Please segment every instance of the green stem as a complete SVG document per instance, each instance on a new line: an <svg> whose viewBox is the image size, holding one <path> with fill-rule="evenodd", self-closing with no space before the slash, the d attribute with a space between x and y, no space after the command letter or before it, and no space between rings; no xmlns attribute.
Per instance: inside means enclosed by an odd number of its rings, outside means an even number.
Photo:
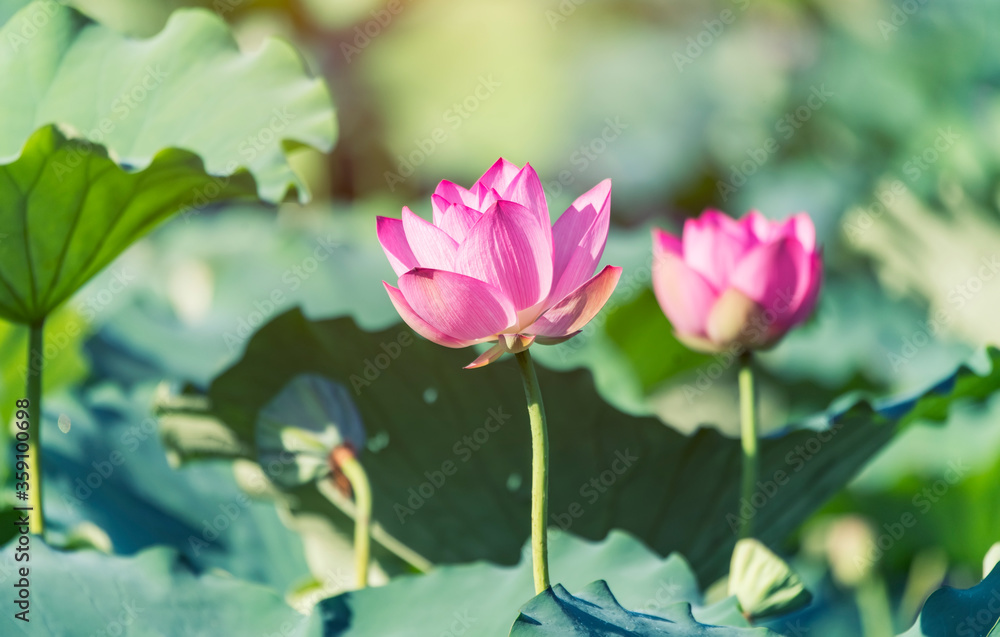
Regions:
<svg viewBox="0 0 1000 637"><path fill-rule="evenodd" d="M27 461L31 480L28 489L28 504L29 532L36 535L44 535L44 521L42 505L42 470L41 453L42 397L41 387L43 360L43 321L30 326L29 346L27 366L27 399L29 403L29 417Z"/></svg>
<svg viewBox="0 0 1000 637"><path fill-rule="evenodd" d="M895 633L889 599L884 580L877 573L873 573L862 582L856 590L855 594L864 637L892 637Z"/></svg>
<svg viewBox="0 0 1000 637"><path fill-rule="evenodd" d="M548 554L546 525L548 506L548 437L546 420L542 396L529 351L525 350L515 355L521 371L528 409L532 439L532 494L531 517L531 538L534 582L536 594L544 591L549 588Z"/></svg>
<svg viewBox="0 0 1000 637"><path fill-rule="evenodd" d="M428 560L398 540L376 524L372 524L371 535L373 540L400 559L416 571L422 573L427 573L432 570L433 564Z"/></svg>
<svg viewBox="0 0 1000 637"><path fill-rule="evenodd" d="M750 353L745 353L741 358L741 366L739 374L740 407L741 419L741 441L743 458L742 473L742 497L745 502L751 503L758 476L758 437L754 380ZM751 536L753 531L753 516L743 519L740 531L740 538L746 538Z"/></svg>
<svg viewBox="0 0 1000 637"><path fill-rule="evenodd" d="M356 510L355 517L354 549L356 561L357 585L359 589L367 587L370 558L370 550L372 498L370 483L366 472L357 457L352 453L339 459L339 468L350 483L354 496Z"/></svg>
<svg viewBox="0 0 1000 637"><path fill-rule="evenodd" d="M370 528L371 540L404 562L416 572L427 573L431 571L434 566L432 562L398 540L377 523L373 521ZM318 482L317 486L320 493L337 507L338 511L344 511L343 501L345 497L332 480Z"/></svg>

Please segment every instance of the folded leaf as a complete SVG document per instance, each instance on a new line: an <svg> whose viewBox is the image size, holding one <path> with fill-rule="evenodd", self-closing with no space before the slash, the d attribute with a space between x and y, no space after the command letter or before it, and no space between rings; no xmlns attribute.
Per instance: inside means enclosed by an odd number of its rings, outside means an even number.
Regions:
<svg viewBox="0 0 1000 637"><path fill-rule="evenodd" d="M510 637L695 637L766 637L775 634L764 628L754 629L711 626L700 624L692 617L690 604L681 603L667 607L656 615L633 612L621 607L605 581L596 581L576 595L569 594L564 587L558 584L540 594L524 606L510 633Z"/></svg>
<svg viewBox="0 0 1000 637"><path fill-rule="evenodd" d="M792 612L808 604L812 597L797 574L784 561L756 539L748 538L738 541L734 550L729 575L729 594L736 596L744 613L749 617L759 619Z"/></svg>

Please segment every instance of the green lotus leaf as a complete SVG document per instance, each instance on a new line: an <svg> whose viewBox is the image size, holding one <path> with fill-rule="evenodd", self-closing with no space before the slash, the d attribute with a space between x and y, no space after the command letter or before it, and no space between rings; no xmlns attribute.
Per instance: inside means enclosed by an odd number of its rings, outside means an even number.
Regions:
<svg viewBox="0 0 1000 637"><path fill-rule="evenodd" d="M437 637L451 630L453 634L500 636L507 634L519 608L534 597L530 551L526 550L518 566L508 568L482 562L438 567L428 574L398 577L385 586L349 592L321 602L317 610L323 617L327 637ZM678 604L684 604L699 622L746 628L748 624L732 597L704 607L695 576L685 560L677 554L663 560L633 537L621 532L612 532L604 541L593 543L562 533L553 533L550 539L550 564L553 575L573 589L582 587L596 578L607 579L624 605L645 614L659 616ZM385 612L387 608L406 608L406 613Z"/></svg>
<svg viewBox="0 0 1000 637"><path fill-rule="evenodd" d="M32 324L39 322L144 233L191 201L200 192L207 192L206 202L254 195L253 179L244 172L222 179L204 173L199 158L186 151L169 149L159 153L150 165L140 172L128 172L108 158L104 149L80 140L68 139L51 125L39 129L28 141L19 158L12 163L0 166L0 225L10 230L0 257L0 316L16 322Z"/></svg>
<svg viewBox="0 0 1000 637"><path fill-rule="evenodd" d="M963 590L946 587L932 593L925 603L913 627L899 637L996 637L1000 632L1000 565L997 565L981 583L969 589Z"/></svg>
<svg viewBox="0 0 1000 637"><path fill-rule="evenodd" d="M293 379L259 414L257 424L258 463L267 468L274 462L285 470L272 474L271 478L289 487L324 478L330 474L330 453L337 447L345 444L354 449L362 449L365 445L365 431L357 410L346 387L317 375L303 374Z"/></svg>
<svg viewBox="0 0 1000 637"><path fill-rule="evenodd" d="M510 633L510 637L669 637L767 637L775 634L765 628L753 629L702 625L694 619L688 603L681 603L667 607L657 616L629 611L620 605L605 581L597 581L575 595L571 595L563 586L557 585L545 591L524 606Z"/></svg>
<svg viewBox="0 0 1000 637"><path fill-rule="evenodd" d="M160 33L148 39L133 39L91 21L77 11L55 2L33 2L14 15L0 30L0 114L0 164L18 158L26 141L37 129L49 124L67 125L89 141L106 147L117 163L141 171L165 148L183 148L201 157L207 172L214 175L232 174L237 166L246 167L256 180L262 199L278 202L291 187L305 195L304 185L288 164L285 154L287 146L305 145L329 151L336 132L330 95L322 79L308 77L299 54L288 44L271 38L254 54L242 54L224 21L211 11L197 9L177 10Z"/></svg>
<svg viewBox="0 0 1000 637"><path fill-rule="evenodd" d="M35 325L138 238L179 209L193 214L211 203L238 198L279 201L290 188L308 195L286 160L285 149L298 144L329 150L334 138L333 110L324 83L306 75L297 54L287 45L273 40L253 55L242 55L221 19L203 10L178 11L160 34L148 40L132 40L88 20L74 10L53 2L29 3L0 28L0 146L0 232L4 235L0 261L0 318Z"/></svg>
<svg viewBox="0 0 1000 637"><path fill-rule="evenodd" d="M14 562L14 544L7 545L0 553L11 585L21 576L12 569L27 566L30 591L27 621L16 620L13 613L22 611L12 602L0 622L4 636L19 637L86 635L183 635L191 637L205 637L223 635L282 635L286 637L320 637L321 633L313 620L300 614L287 605L279 594L263 586L231 577L212 574L195 575L171 549L152 548L131 557L112 556L92 551L63 552L50 547L36 537L30 544L30 562Z"/></svg>
<svg viewBox="0 0 1000 637"><path fill-rule="evenodd" d="M214 381L209 391L210 409L253 458L256 419L261 408L293 378L302 373L318 373L349 387L368 432L368 448L361 458L372 479L375 522L431 562L443 563L487 559L513 565L529 533L530 477L530 439L522 389L512 363L504 360L476 371L463 370L462 354L417 338L404 326L367 334L348 319L309 321L295 309L272 320L250 339L243 359ZM708 427L686 437L655 419L632 417L614 410L599 397L589 373L538 371L551 427L550 524L586 538L601 539L614 528L630 531L662 555L677 551L688 557L706 583L727 572L741 517L754 517L759 540L770 545L780 542L828 498L839 491L897 431L897 422L928 401L984 398L1000 387L1000 351L990 350L992 368L981 373L965 368L926 393L874 407L863 402L787 429L761 441L761 482L752 502L740 502L740 443Z"/></svg>

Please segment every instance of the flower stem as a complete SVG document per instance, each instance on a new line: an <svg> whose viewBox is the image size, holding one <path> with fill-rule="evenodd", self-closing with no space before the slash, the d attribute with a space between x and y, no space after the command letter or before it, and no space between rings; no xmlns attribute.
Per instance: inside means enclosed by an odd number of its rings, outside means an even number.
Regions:
<svg viewBox="0 0 1000 637"><path fill-rule="evenodd" d="M41 390L43 351L43 321L30 326L27 372L27 398L29 402L29 417L27 462L30 474L34 479L28 486L28 504L29 532L36 535L44 535L44 519L42 505L42 470L41 447L42 409L42 394ZM39 362L36 370L35 361Z"/></svg>
<svg viewBox="0 0 1000 637"><path fill-rule="evenodd" d="M742 471L742 498L744 502L751 503L758 474L758 441L757 418L755 404L755 386L750 354L746 352L741 358L741 367L739 373L740 408L741 418L741 440L743 460ZM752 536L753 526L753 516L741 520L740 539Z"/></svg>
<svg viewBox="0 0 1000 637"><path fill-rule="evenodd" d="M549 588L548 550L546 524L548 507L548 439L546 418L540 388L529 351L525 350L514 355L521 370L528 410L532 437L532 494L531 517L531 539L535 593L540 593Z"/></svg>
<svg viewBox="0 0 1000 637"><path fill-rule="evenodd" d="M27 367L27 394L29 419L27 460L30 476L34 477L28 488L28 510L29 532L36 535L44 535L44 521L42 505L42 471L41 448L42 410L42 393L41 389L43 352L43 321L30 325ZM38 364L37 370L35 366L36 360Z"/></svg>
<svg viewBox="0 0 1000 637"><path fill-rule="evenodd" d="M863 637L892 637L896 632L893 625L892 613L884 580L877 574L872 574L861 583L855 593L862 630Z"/></svg>
<svg viewBox="0 0 1000 637"><path fill-rule="evenodd" d="M351 484L356 508L355 517L354 549L355 553L357 577L357 585L359 589L367 587L370 558L370 535L372 503L372 497L369 479L362 465L355 454L351 452L338 455L338 467Z"/></svg>

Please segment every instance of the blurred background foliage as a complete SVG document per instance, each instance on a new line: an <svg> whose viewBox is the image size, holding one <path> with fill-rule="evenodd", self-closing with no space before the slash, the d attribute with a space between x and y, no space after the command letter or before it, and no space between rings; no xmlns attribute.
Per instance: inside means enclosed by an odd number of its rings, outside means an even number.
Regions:
<svg viewBox="0 0 1000 637"><path fill-rule="evenodd" d="M429 216L429 194L443 177L468 185L499 156L536 167L546 186L553 215L605 176L613 178L613 227L604 261L626 267L621 285L603 314L570 343L536 350L542 364L557 369L590 368L605 401L631 414L656 414L685 433L707 424L733 436L738 429L734 370L722 364L720 378L703 379L714 360L679 347L649 290L650 226L679 230L684 219L712 206L738 216L752 207L775 219L806 209L815 219L828 268L817 315L761 359L763 428L771 431L825 409L841 396L904 394L926 388L984 345L1000 342L1000 215L1000 4L986 0L934 3L918 0L676 0L671 2L591 0L464 2L453 0L156 0L76 0L70 3L107 26L142 37L157 33L176 7L201 6L229 20L243 50L254 51L268 35L288 39L301 51L312 71L327 80L337 106L340 137L331 155L297 149L292 162L315 196L308 206L214 208L172 219L133 247L50 318L48 339L62 337L58 354L47 363L46 454L50 474L49 516L55 532L127 553L155 544L174 545L201 568L219 568L288 592L311 578L336 590L347 578L329 575L350 543L333 529L294 520L289 508L264 500L235 522L223 546L195 555L186 540L221 500L239 493L240 473L224 462L172 469L156 435L141 443L142 458L112 477L114 485L75 505L58 500L148 417L155 387L163 380L203 387L241 356L246 340L263 323L297 304L310 319L350 315L365 329L382 329L399 321L380 284L393 275L375 240L375 215L396 216L403 204ZM979 580L984 552L1000 538L1000 402L956 409L944 427L911 426L783 546L817 594L818 603L803 614L805 624L848 634L858 620L845 586L828 568L843 541L844 516L861 516L875 537L910 511L916 511L920 524L890 545L876 565L899 609L897 629L909 626L922 598L943 581L967 587ZM0 322L3 417L22 390L25 329ZM957 462L963 475L923 511L922 489L954 471ZM134 282L112 297L101 293L116 268L134 274ZM0 1L0 21L26 2ZM319 249L331 258L310 262Z"/></svg>

